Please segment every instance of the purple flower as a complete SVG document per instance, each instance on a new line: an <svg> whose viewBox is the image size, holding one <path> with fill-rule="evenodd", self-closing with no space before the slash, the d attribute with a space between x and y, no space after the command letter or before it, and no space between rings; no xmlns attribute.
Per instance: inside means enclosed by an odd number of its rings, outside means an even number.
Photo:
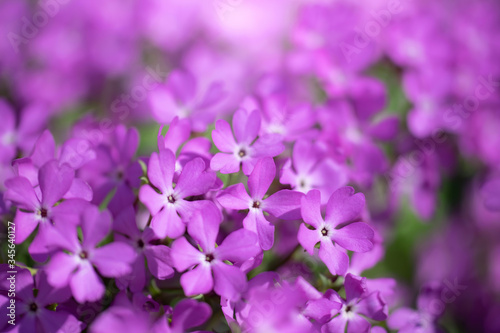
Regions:
<svg viewBox="0 0 500 333"><path fill-rule="evenodd" d="M169 333L183 333L190 329L201 325L209 319L212 313L212 310L208 304L187 298L180 301L174 308L171 313L171 316L166 316L162 317L155 323L153 332L162 333L160 332Z"/></svg>
<svg viewBox="0 0 500 333"><path fill-rule="evenodd" d="M347 274L344 281L345 299L340 297L337 291L329 290L325 293L325 297L329 300L343 304L338 315L334 317L322 327L321 332L330 333L344 332L347 326L347 333L366 333L370 332L371 324L366 318L378 321L387 319L387 307L381 298L378 292L367 292L365 282L365 278L358 277L351 274Z"/></svg>
<svg viewBox="0 0 500 333"><path fill-rule="evenodd" d="M311 190L302 200L301 212L304 222L308 224L310 228L304 224L300 226L298 237L299 243L313 256L316 244L320 242L319 256L333 275L343 275L348 271L349 259L346 250L357 252L367 252L373 248L374 231L367 223L358 222L365 204L365 199L362 193L354 194L353 187L343 187L334 192L328 201L326 208L326 214L324 220L321 214L321 199L319 190Z"/></svg>
<svg viewBox="0 0 500 333"><path fill-rule="evenodd" d="M287 220L291 220L300 218L300 201L304 194L299 192L288 190L281 190L264 199L264 198L276 175L276 167L272 158L266 157L258 161L248 179L248 185L250 196L246 191L245 186L241 183L233 185L220 192L217 198L218 202L224 207L228 209L245 210L249 210L247 215L243 222L245 228L258 234L260 247L265 250L269 250L273 246L274 240L274 232L275 228L266 218L264 213L268 213L275 217Z"/></svg>
<svg viewBox="0 0 500 333"><path fill-rule="evenodd" d="M0 328L3 332L40 332L44 333L61 332L77 332L83 329L82 324L71 314L57 307L55 311L46 308L51 305L65 303L71 296L69 288L54 288L47 283L47 276L45 270L39 270L33 279L29 270L19 268L11 269L5 264L0 264L0 305L2 309L1 313L3 318ZM7 297L11 288L11 283L15 285L15 298ZM9 317L10 310L8 308L12 303L14 299L15 312L13 317ZM14 275L16 280L8 280L12 275L7 272L13 270L18 272ZM7 320L14 319L15 325L8 324Z"/></svg>
<svg viewBox="0 0 500 333"><path fill-rule="evenodd" d="M7 180L5 184L7 188L4 199L12 201L18 208L15 219L16 229L16 243L21 243L39 226L38 234L30 245L29 251L33 258L38 261L45 261L49 252L52 240L49 236L50 232L54 224L69 224L76 225L78 221L78 213L82 211L88 203L80 199L70 199L60 202L68 191L69 191L74 178L74 170L66 164L61 165L55 160L51 160L41 167L38 173L38 187L35 189L27 178L18 176Z"/></svg>
<svg viewBox="0 0 500 333"><path fill-rule="evenodd" d="M80 303L95 301L99 300L104 294L105 288L101 280L97 274L96 269L105 277L120 277L132 272L132 265L136 256L134 249L128 244L121 242L114 242L98 247L99 243L109 234L112 225L111 214L107 211L100 212L97 206L89 206L83 214L81 223L82 241L78 240L78 234L75 226L63 225L58 226L53 236L57 238L60 251L53 255L47 266L48 281L52 286L59 287L70 286L74 298Z"/></svg>
<svg viewBox="0 0 500 333"><path fill-rule="evenodd" d="M417 302L417 311L406 307L402 307L394 311L390 316L388 320L388 324L389 328L398 330L398 332L407 333L441 333L442 331L438 326L436 321L440 318L444 310L443 297L446 293L446 289L443 289L444 286L439 283L427 283L421 290Z"/></svg>
<svg viewBox="0 0 500 333"><path fill-rule="evenodd" d="M12 162L16 175L26 177L34 187L38 186L38 173L40 168L48 162L55 159L58 160L60 166L67 164L76 171L82 167L86 163L96 158L95 151L90 147L90 143L86 139L74 138L68 140L58 149L56 146L54 138L50 131L45 130L36 141L30 154L28 157L18 159ZM82 178L74 177L70 188L64 196L65 199L76 198L80 198L88 201L92 201L93 195L92 188Z"/></svg>
<svg viewBox="0 0 500 333"><path fill-rule="evenodd" d="M241 165L245 175L249 175L260 158L277 156L283 152L285 148L281 141L281 136L276 134L266 134L257 138L261 127L261 117L258 109L248 113L245 109L239 109L234 113L232 122L233 128L232 132L230 126L225 120L221 119L216 122L215 129L212 133L212 138L215 145L221 152L217 153L212 159L210 164L211 168L225 174L238 172Z"/></svg>
<svg viewBox="0 0 500 333"><path fill-rule="evenodd" d="M151 332L154 324L154 320L153 316L157 316L157 313L160 307L158 303L140 293L136 293L132 295L132 300L129 300L125 292L121 292L114 298L112 306L98 316L91 324L89 331L93 333L116 332Z"/></svg>
<svg viewBox="0 0 500 333"><path fill-rule="evenodd" d="M260 253L260 249L257 243L257 237L254 233L244 229L240 229L228 235L217 248L215 243L222 217L220 212L214 204L208 202L202 209L194 214L188 226L189 235L195 240L199 247L197 248L188 242L186 238L182 237L174 241L172 245L171 255L175 268L181 272L187 270L181 277L180 281L186 295L190 296L208 293L213 289L217 294L235 301L245 289L247 284L245 273L237 266ZM228 260L231 264L224 262Z"/></svg>
<svg viewBox="0 0 500 333"><path fill-rule="evenodd" d="M139 229L136 221L134 208L130 207L121 212L114 221L113 228L117 233L114 239L127 243L133 247L137 255L135 260L132 264L133 270L133 274L122 277L117 279L117 284L121 287L128 287L132 292L140 291L146 286L147 278L145 262L147 262L147 266L152 275L161 280L171 277L174 273L172 266L170 255L170 248L164 245L155 243L158 239L151 228L147 227L143 230Z"/></svg>
<svg viewBox="0 0 500 333"><path fill-rule="evenodd" d="M199 89L196 78L188 72L184 72L177 70L169 74L166 84L160 86L151 92L149 100L152 112L155 119L159 122L164 124L169 123L177 116L181 118L188 118L192 126L195 131L202 132L206 129L207 125L213 121L216 115L214 108L224 99L225 93L223 89L223 85L219 82L214 82L203 92Z"/></svg>
<svg viewBox="0 0 500 333"><path fill-rule="evenodd" d="M29 152L35 141L46 125L48 116L46 110L40 105L29 105L22 110L18 124L16 126L16 113L8 103L2 98L0 98L0 118L2 121L0 124L0 162L5 162L10 163L16 156L20 152Z"/></svg>
<svg viewBox="0 0 500 333"><path fill-rule="evenodd" d="M488 209L492 211L500 211L500 178L495 178L497 179L492 179L487 182L481 189L481 194L483 198L484 202L484 206Z"/></svg>
<svg viewBox="0 0 500 333"><path fill-rule="evenodd" d="M211 141L204 137L197 137L190 139L191 133L191 126L188 119L180 119L176 116L169 125L167 133L162 137L161 132L164 126L160 126L158 137L158 150L169 149L177 156L176 167L176 175L177 177L185 164L197 157L201 157L208 166L213 155L210 152L212 145Z"/></svg>
<svg viewBox="0 0 500 333"><path fill-rule="evenodd" d="M299 138L308 139L315 137L318 133L318 129L314 128L316 121L316 115L309 103L305 103L289 102L285 94L274 94L269 96L264 97L261 108L256 105L253 108L262 110L262 123L261 134L277 134L282 136L283 140L288 142L296 140Z"/></svg>
<svg viewBox="0 0 500 333"><path fill-rule="evenodd" d="M116 216L124 206L132 205L136 198L133 189L140 187L140 178L142 174L139 163L134 159L139 143L139 132L134 128L127 129L124 125L118 125L111 134L109 144L101 144L95 147L96 158L84 166L80 171L80 175L92 186L94 193L93 203L97 204L101 204L112 191L116 191L106 207Z"/></svg>
<svg viewBox="0 0 500 333"><path fill-rule="evenodd" d="M185 199L189 197L202 195L212 188L216 178L215 172L205 171L205 163L202 158L198 157L192 160L185 165L178 178L174 181L176 160L174 154L169 149L160 149L158 153L153 153L149 161L148 168L148 175L151 185L144 185L140 188L139 195L141 202L145 204L153 216L151 223L151 227L159 238L164 238L167 236L171 238L176 238L182 235L185 231L185 225L189 220L191 215L200 205L202 201L189 201ZM157 191L152 186L156 187Z"/></svg>
<svg viewBox="0 0 500 333"><path fill-rule="evenodd" d="M347 170L332 159L325 156L327 152L320 148L320 143L304 140L297 140L294 145L293 149L292 158L286 162L281 171L280 180L281 183L290 185L292 189L305 193L309 192L312 188L320 190L323 200L322 204L325 204L327 199L338 188L347 184L348 178Z"/></svg>

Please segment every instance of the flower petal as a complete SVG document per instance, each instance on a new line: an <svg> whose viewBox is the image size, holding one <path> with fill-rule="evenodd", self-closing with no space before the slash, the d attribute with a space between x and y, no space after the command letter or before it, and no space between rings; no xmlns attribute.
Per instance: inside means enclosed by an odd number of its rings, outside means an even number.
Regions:
<svg viewBox="0 0 500 333"><path fill-rule="evenodd" d="M174 274L173 265L171 258L171 249L164 245L158 245L156 246L147 246L144 252L147 259L149 269L152 275L157 278L161 280L166 279L170 277Z"/></svg>
<svg viewBox="0 0 500 333"><path fill-rule="evenodd" d="M199 294L205 294L210 292L213 288L214 283L212 275L212 271L210 265L206 264L200 264L194 269L183 274L180 279L180 282L186 296L193 296Z"/></svg>
<svg viewBox="0 0 500 333"><path fill-rule="evenodd" d="M325 220L331 223L335 226L345 223L352 222L359 218L365 205L365 196L361 193L354 194L354 188L347 186L347 187L343 187L335 191L330 198L327 204L326 215Z"/></svg>
<svg viewBox="0 0 500 333"><path fill-rule="evenodd" d="M232 154L222 153L218 153L210 160L210 165L211 169L215 171L219 171L224 174L237 173L240 169L240 161Z"/></svg>
<svg viewBox="0 0 500 333"><path fill-rule="evenodd" d="M220 192L217 196L217 200L224 208L229 209L240 210L247 209L250 207L252 200L248 194L243 184L239 182L238 184L232 185L225 189Z"/></svg>
<svg viewBox="0 0 500 333"><path fill-rule="evenodd" d="M188 232L199 244L205 253L212 252L215 245L217 235L219 231L219 226L222 221L222 215L217 207L212 203L206 200L206 204L199 210L193 214L188 225Z"/></svg>
<svg viewBox="0 0 500 333"><path fill-rule="evenodd" d="M165 200L164 195L157 193L151 186L147 185L142 185L139 191L139 198L142 203L147 207L149 211L152 215L156 215L162 208L165 204Z"/></svg>
<svg viewBox="0 0 500 333"><path fill-rule="evenodd" d="M259 254L261 250L258 244L258 237L254 232L244 229L240 229L233 232L226 237L219 247L216 248L217 258L237 263L241 263Z"/></svg>
<svg viewBox="0 0 500 333"><path fill-rule="evenodd" d="M259 160L256 164L253 170L248 179L248 184L249 190L251 197L255 200L261 200L264 196L271 185L276 175L276 168L273 158L267 157Z"/></svg>
<svg viewBox="0 0 500 333"><path fill-rule="evenodd" d="M301 198L301 215L304 221L308 224L316 228L318 228L323 223L323 219L321 215L321 195L319 190L312 190L307 193L307 195Z"/></svg>
<svg viewBox="0 0 500 333"><path fill-rule="evenodd" d="M332 238L337 244L346 249L351 251L358 252L367 252L373 249L374 243L373 245L374 232L372 228L367 224L363 222L356 222L345 226L333 232Z"/></svg>
<svg viewBox="0 0 500 333"><path fill-rule="evenodd" d="M220 118L215 124L215 128L212 132L212 138L215 145L220 151L227 153L233 153L237 146L230 126L228 122Z"/></svg>
<svg viewBox="0 0 500 333"><path fill-rule="evenodd" d="M331 240L323 238L320 245L319 256L328 268L332 275L344 275L348 268L349 263L349 259L348 255L331 242Z"/></svg>
<svg viewBox="0 0 500 333"><path fill-rule="evenodd" d="M91 261L103 276L108 277L119 277L127 274L132 271L131 265L134 261L136 257L136 254L133 248L128 244L121 242L114 242L96 249L95 248Z"/></svg>
<svg viewBox="0 0 500 333"><path fill-rule="evenodd" d="M40 187L42 194L42 203L45 208L52 207L55 203L63 198L70 188L74 178L74 170L69 165L65 164L61 166L58 165L59 161L53 160L41 167L38 178Z"/></svg>
<svg viewBox="0 0 500 333"><path fill-rule="evenodd" d="M165 208L152 217L151 226L158 238L162 239L166 237L173 238L177 238L184 234L186 226L182 221L175 208L173 205L166 205Z"/></svg>
<svg viewBox="0 0 500 333"><path fill-rule="evenodd" d="M250 144L254 141L257 136L261 126L261 118L259 110L253 110L252 112L248 112L244 109L239 109L234 113L232 123L233 127L236 138L239 143L245 143Z"/></svg>
<svg viewBox="0 0 500 333"><path fill-rule="evenodd" d="M96 273L89 261L84 261L79 267L78 271L72 275L70 282L71 289L74 297L79 303L92 302L98 301L100 299L104 296L105 288L102 282Z"/></svg>
<svg viewBox="0 0 500 333"><path fill-rule="evenodd" d="M5 181L5 186L7 189L4 195L4 201L10 200L11 201L20 208L31 211L34 211L38 208L40 208L40 202L38 198L32 185L27 178L21 177L13 177Z"/></svg>
<svg viewBox="0 0 500 333"><path fill-rule="evenodd" d="M214 290L217 294L230 300L235 301L239 299L241 293L246 289L247 283L246 277L244 273L236 266L231 266L221 262L216 262L212 267L215 281Z"/></svg>
<svg viewBox="0 0 500 333"><path fill-rule="evenodd" d="M316 230L311 230L307 228L304 224L301 224L299 230L297 238L302 247L311 255L314 255L314 249L316 244L320 241L320 237L318 231Z"/></svg>
<svg viewBox="0 0 500 333"><path fill-rule="evenodd" d="M50 284L55 287L64 287L68 285L72 274L78 266L78 261L76 257L63 252L59 252L53 255L46 267L45 270L47 274L47 279Z"/></svg>
<svg viewBox="0 0 500 333"><path fill-rule="evenodd" d="M181 198L185 198L189 196L194 196L204 194L211 188L215 181L216 176L215 172L209 171L205 171L206 166L202 158L195 158L185 165L180 175L175 188L175 193Z"/></svg>
<svg viewBox="0 0 500 333"><path fill-rule="evenodd" d="M175 165L176 161L174 153L168 149L160 149L158 153L153 152L150 158L148 165L148 175L150 182L164 193L172 190L172 182L175 170Z"/></svg>
<svg viewBox="0 0 500 333"><path fill-rule="evenodd" d="M304 194L300 192L289 190L282 190L275 193L266 199L264 201L265 205L264 210L274 216L286 220L293 220L301 218L301 200Z"/></svg>
<svg viewBox="0 0 500 333"><path fill-rule="evenodd" d="M185 237L181 237L173 242L171 248L171 259L173 264L177 271L181 272L193 266L204 262L206 256L198 250L189 243Z"/></svg>

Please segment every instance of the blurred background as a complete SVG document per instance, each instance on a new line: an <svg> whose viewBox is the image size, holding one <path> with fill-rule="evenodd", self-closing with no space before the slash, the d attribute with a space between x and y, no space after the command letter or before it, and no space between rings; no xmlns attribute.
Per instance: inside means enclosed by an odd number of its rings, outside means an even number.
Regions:
<svg viewBox="0 0 500 333"><path fill-rule="evenodd" d="M140 129L139 156L155 150L159 124L167 124L176 116L189 119L196 135L209 137L216 118L227 118L250 97L267 116L266 132L304 133L315 128L311 136L323 143L332 159L346 167L348 180L367 196L369 218L380 233L380 262L363 273L371 278L392 277L398 281L392 306L419 307L418 300L434 282L446 286L440 297L444 311L439 317L439 326L446 332L500 332L500 21L500 2L493 0L412 0L331 1L263 0L0 0L0 193L4 191L4 180L13 175L11 160L28 155L35 141L47 127L59 142L77 136L97 145L120 123ZM297 125L303 107L313 117L305 128ZM0 212L6 221L13 215L8 203L0 201ZM346 115L353 104L358 111L352 119Z"/></svg>

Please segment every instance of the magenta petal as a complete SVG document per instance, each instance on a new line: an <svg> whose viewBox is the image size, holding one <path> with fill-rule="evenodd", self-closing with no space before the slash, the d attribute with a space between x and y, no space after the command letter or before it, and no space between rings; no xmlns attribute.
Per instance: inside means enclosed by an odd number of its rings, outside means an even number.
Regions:
<svg viewBox="0 0 500 333"><path fill-rule="evenodd" d="M304 221L308 224L316 228L318 228L323 223L323 219L321 215L321 195L319 190L310 190L306 196L301 198L301 215Z"/></svg>
<svg viewBox="0 0 500 333"><path fill-rule="evenodd" d="M156 246L147 246L144 252L147 259L149 269L153 276L161 280L171 277L174 273L172 266L171 254L171 249L164 245L158 245Z"/></svg>
<svg viewBox="0 0 500 333"><path fill-rule="evenodd" d="M15 244L19 244L25 241L28 236L34 231L37 226L39 222L35 217L35 213L28 212L24 212L18 209L14 220L16 226L15 231Z"/></svg>
<svg viewBox="0 0 500 333"><path fill-rule="evenodd" d="M10 200L20 208L32 211L34 211L38 208L40 208L40 202L37 197L34 190L32 185L29 180L23 177L15 177L9 179L5 181L5 185L7 189L4 195L4 200Z"/></svg>
<svg viewBox="0 0 500 333"><path fill-rule="evenodd" d="M251 210L247 216L243 221L245 229L252 231L257 233L259 240L260 247L264 250L268 250L273 247L274 241L274 235L275 227L268 221L266 219L261 210L253 211Z"/></svg>
<svg viewBox="0 0 500 333"><path fill-rule="evenodd" d="M261 122L261 117L259 111L255 110L250 113L243 109L239 109L234 113L232 122L234 133L238 142L243 143L249 144L253 142L257 136L260 130Z"/></svg>
<svg viewBox="0 0 500 333"><path fill-rule="evenodd" d="M185 224L183 223L174 206L168 204L165 208L152 217L151 226L157 237L161 239L167 237L173 238L177 238L184 234L185 230Z"/></svg>
<svg viewBox="0 0 500 333"><path fill-rule="evenodd" d="M266 199L265 200L265 206L264 210L274 216L286 220L293 220L301 218L301 200L304 194L300 192L289 190L282 190L275 193Z"/></svg>
<svg viewBox="0 0 500 333"><path fill-rule="evenodd" d="M258 237L254 232L244 229L240 229L233 232L226 237L219 247L217 247L215 251L219 260L228 260L237 263L241 263L259 254L261 250L258 244Z"/></svg>
<svg viewBox="0 0 500 333"><path fill-rule="evenodd" d="M128 244L121 242L114 242L96 249L95 248L91 261L103 276L108 277L119 277L131 272L131 263L135 260L136 254L133 248Z"/></svg>
<svg viewBox="0 0 500 333"><path fill-rule="evenodd" d="M252 205L252 200L248 194L243 184L239 183L228 187L220 192L217 196L217 200L224 208L229 209L240 210L247 209Z"/></svg>
<svg viewBox="0 0 500 333"><path fill-rule="evenodd" d="M157 193L151 186L147 185L142 185L139 191L139 198L142 203L146 206L151 214L155 215L161 210L165 203L165 199L164 195Z"/></svg>
<svg viewBox="0 0 500 333"><path fill-rule="evenodd" d="M212 203L207 201L207 203L198 211L193 214L188 225L188 232L198 243L200 245L204 252L212 252L214 248L217 235L219 231L219 226L222 221L222 216L218 208Z"/></svg>
<svg viewBox="0 0 500 333"><path fill-rule="evenodd" d="M84 248L93 248L102 240L108 235L111 229L112 223L112 218L110 212L106 210L100 212L98 206L89 206L83 214L82 220L82 224L81 224L83 236L82 244Z"/></svg>
<svg viewBox="0 0 500 333"><path fill-rule="evenodd" d="M327 203L326 215L325 220L336 226L340 224L353 221L359 218L365 205L365 196L361 193L354 194L355 190L351 187L342 187L334 192Z"/></svg>
<svg viewBox="0 0 500 333"><path fill-rule="evenodd" d="M185 237L181 237L173 242L171 248L171 259L175 268L180 272L181 272L193 266L204 262L205 258L205 255L195 248L189 243Z"/></svg>
<svg viewBox="0 0 500 333"><path fill-rule="evenodd" d="M159 142L158 141L159 149L163 148L167 148L173 152L177 152L180 146L189 139L191 132L191 127L188 119L179 119L179 117L175 117L170 124L167 132L164 137L158 136ZM159 132L159 136L161 134L162 126Z"/></svg>
<svg viewBox="0 0 500 333"><path fill-rule="evenodd" d="M211 316L212 312L210 306L206 303L200 302L190 299L183 299L176 305L173 311L172 318L172 323L176 328L180 326L182 327L182 331L201 325Z"/></svg>
<svg viewBox="0 0 500 333"><path fill-rule="evenodd" d="M364 318L358 315L357 315L350 319L349 318L347 329L347 333L369 333L370 331L371 324Z"/></svg>
<svg viewBox="0 0 500 333"><path fill-rule="evenodd" d="M30 157L33 162L33 164L40 168L43 165L47 162L55 157L55 141L50 131L45 130L40 136L36 142Z"/></svg>
<svg viewBox="0 0 500 333"><path fill-rule="evenodd" d="M76 257L63 252L59 252L52 256L52 257L47 265L45 270L47 274L48 283L56 287L63 287L68 285L72 273L78 266L78 261Z"/></svg>
<svg viewBox="0 0 500 333"><path fill-rule="evenodd" d="M57 160L53 160L45 164L39 171L39 183L42 194L42 204L46 207L50 207L52 206L63 197L70 188L74 178L74 170L66 164L59 167Z"/></svg>
<svg viewBox="0 0 500 333"><path fill-rule="evenodd" d="M212 170L219 171L224 174L237 173L240 169L240 161L232 154L222 153L218 153L210 160L210 166Z"/></svg>
<svg viewBox="0 0 500 333"><path fill-rule="evenodd" d="M373 292L368 296L362 299L358 304L358 312L366 316L371 319L379 321L387 319L387 308L386 304L382 299L379 292Z"/></svg>
<svg viewBox="0 0 500 333"><path fill-rule="evenodd" d="M79 178L74 178L69 190L68 190L64 196L65 199L79 198L90 202L92 200L93 196L92 188L86 182Z"/></svg>
<svg viewBox="0 0 500 333"><path fill-rule="evenodd" d="M254 157L258 158L265 157L272 157L276 156L280 154L285 150L285 146L282 142L282 136L278 134L267 134L258 138L256 142L254 143L252 147L254 151Z"/></svg>
<svg viewBox="0 0 500 333"><path fill-rule="evenodd" d="M199 294L205 294L211 291L213 288L214 283L212 275L212 271L210 265L206 264L200 264L194 269L183 274L180 279L180 282L186 296L193 296Z"/></svg>
<svg viewBox="0 0 500 333"><path fill-rule="evenodd" d="M71 288L74 298L80 303L97 301L104 296L105 288L102 282L96 273L89 261L84 261L86 262L81 263L77 272L72 275L70 283Z"/></svg>
<svg viewBox="0 0 500 333"><path fill-rule="evenodd" d="M67 224L76 225L80 223L80 218L82 213L91 205L87 201L80 199L69 199L65 200L56 206L51 209L51 218L57 225L60 221L63 224Z"/></svg>
<svg viewBox="0 0 500 333"><path fill-rule="evenodd" d="M214 290L217 294L230 300L235 300L239 299L241 293L245 290L247 283L246 276L239 268L235 266L231 266L221 262L216 262L212 267L215 281Z"/></svg>
<svg viewBox="0 0 500 333"><path fill-rule="evenodd" d="M323 330L322 328L322 333L335 333L339 332L340 333L344 333L346 328L347 320L345 317L341 316L337 316L330 321L324 326L326 326Z"/></svg>
<svg viewBox="0 0 500 333"><path fill-rule="evenodd" d="M375 138L385 141L391 140L395 138L398 132L399 120L398 116L390 116L385 118L369 128L369 133Z"/></svg>
<svg viewBox="0 0 500 333"><path fill-rule="evenodd" d="M224 120L221 119L216 122L214 131L212 131L212 138L215 145L220 151L227 153L231 153L235 150L237 145L234 139L232 131L230 125Z"/></svg>
<svg viewBox="0 0 500 333"><path fill-rule="evenodd" d="M171 190L172 186L172 180L174 175L175 169L175 164L176 160L173 152L167 149L162 149L157 153L152 153L148 165L148 177L152 184L158 188L164 193Z"/></svg>
<svg viewBox="0 0 500 333"><path fill-rule="evenodd" d="M303 312L304 315L309 317L319 322L326 322L331 318L336 315L342 306L341 303L334 302L325 298L321 298L316 300L310 300L307 305Z"/></svg>
<svg viewBox="0 0 500 333"><path fill-rule="evenodd" d="M69 313L64 311L59 311L57 312L48 310L43 307L38 315L38 320L44 331L45 332L77 332L83 330L83 323L79 322L76 317Z"/></svg>
<svg viewBox="0 0 500 333"><path fill-rule="evenodd" d="M320 238L318 230L311 230L307 228L304 224L301 224L299 229L298 236L298 240L301 245L310 255L314 255L314 250L315 246L320 240Z"/></svg>
<svg viewBox="0 0 500 333"><path fill-rule="evenodd" d="M417 322L419 318L419 315L417 311L412 309L406 308L399 308L394 311L388 319L387 323L390 328L395 330L400 329L413 322Z"/></svg>
<svg viewBox="0 0 500 333"><path fill-rule="evenodd" d="M345 278L344 286L346 294L346 300L348 303L352 301L360 298L365 293L366 287L366 278L361 277L348 273Z"/></svg>
<svg viewBox="0 0 500 333"><path fill-rule="evenodd" d="M345 226L333 232L332 239L342 247L348 250L356 252L365 252L370 251L373 247L373 242L374 232L372 228L367 224L362 222L356 222Z"/></svg>
<svg viewBox="0 0 500 333"><path fill-rule="evenodd" d="M194 196L206 193L212 186L215 181L216 175L214 172L205 172L205 163L202 158L195 158L195 159L187 163L184 167L179 177L176 185L175 192L181 198L185 198L189 196Z"/></svg>
<svg viewBox="0 0 500 333"><path fill-rule="evenodd" d="M348 255L333 244L331 240L327 239L321 239L321 242L319 252L319 256L328 268L332 275L344 275L348 268L349 263L349 259Z"/></svg>
<svg viewBox="0 0 500 333"><path fill-rule="evenodd" d="M253 170L248 179L248 184L249 190L251 197L255 200L261 200L264 196L272 183L276 175L276 168L273 158L267 157L259 160L256 164Z"/></svg>
<svg viewBox="0 0 500 333"><path fill-rule="evenodd" d="M312 142L307 140L297 140L295 144L294 144L292 157L293 163L293 167L298 174L308 174L314 166L317 161L318 161L319 155Z"/></svg>

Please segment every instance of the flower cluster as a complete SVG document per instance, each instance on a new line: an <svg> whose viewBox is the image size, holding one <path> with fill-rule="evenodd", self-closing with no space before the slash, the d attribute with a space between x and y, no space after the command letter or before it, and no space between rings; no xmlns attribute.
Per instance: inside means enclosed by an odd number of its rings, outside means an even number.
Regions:
<svg viewBox="0 0 500 333"><path fill-rule="evenodd" d="M500 112L500 44L496 42L500 27L500 7L496 1L318 1L249 1L77 0L47 0L38 2L7 0L0 2L0 34L9 42L0 44L0 217L8 223L0 224L2 239L0 262L0 330L8 332L164 332L403 333L460 332L459 327L478 332L500 332L500 239ZM15 291L8 277L15 272ZM14 315L7 307L15 303Z"/></svg>

